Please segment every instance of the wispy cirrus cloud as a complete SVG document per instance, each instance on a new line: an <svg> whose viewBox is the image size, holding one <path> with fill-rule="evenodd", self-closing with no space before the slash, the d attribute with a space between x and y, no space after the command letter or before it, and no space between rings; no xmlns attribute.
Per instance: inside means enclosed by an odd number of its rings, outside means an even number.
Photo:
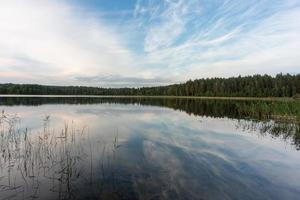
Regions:
<svg viewBox="0 0 300 200"><path fill-rule="evenodd" d="M179 0L175 1L164 0L162 4L150 0L148 1L139 1L136 7L136 12L141 11L141 16L137 15L144 22L146 35L144 42L145 56L145 61L150 65L159 63L164 66L161 72L167 74L181 77L183 79L212 76L232 76L240 74L247 74L264 73L275 74L279 72L284 72L299 73L299 65L300 47L299 39L300 31L299 27L300 3L296 1L234 1L230 0L222 1L205 1L201 0L183 1Z"/></svg>
<svg viewBox="0 0 300 200"><path fill-rule="evenodd" d="M212 77L216 76L223 77L261 73L275 74L281 72L300 73L300 39L300 2L296 0L248 0L188 0L126 0L110 2L100 0L95 4L89 1L67 0L45 0L41 1L29 0L2 0L0 6L0 82L34 83L66 85L122 86L136 86L157 85L181 82L191 78Z"/></svg>
<svg viewBox="0 0 300 200"><path fill-rule="evenodd" d="M195 1L185 1L181 0L175 1L163 1L158 3L152 0L148 1L139 0L135 7L134 16L140 18L144 21L146 28L147 32L145 38L145 43L144 48L145 52L150 52L155 51L162 48L166 48L170 46L174 45L179 36L185 32L186 25L193 19L197 18L197 12L200 12L199 2Z"/></svg>

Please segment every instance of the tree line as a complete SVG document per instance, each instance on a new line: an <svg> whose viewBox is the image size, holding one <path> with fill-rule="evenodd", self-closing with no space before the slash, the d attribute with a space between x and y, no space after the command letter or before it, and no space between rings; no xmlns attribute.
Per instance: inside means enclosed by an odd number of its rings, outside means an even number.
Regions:
<svg viewBox="0 0 300 200"><path fill-rule="evenodd" d="M240 76L228 78L211 78L191 80L184 83L164 86L133 88L105 88L97 87L75 86L52 86L32 84L14 84L10 83L6 84L0 84L0 94L12 94L45 95L136 95L159 96L157 95L166 96L208 96L231 97L237 96L242 97L292 97L300 94L300 74L293 75L289 74L279 74L274 77L267 75Z"/></svg>

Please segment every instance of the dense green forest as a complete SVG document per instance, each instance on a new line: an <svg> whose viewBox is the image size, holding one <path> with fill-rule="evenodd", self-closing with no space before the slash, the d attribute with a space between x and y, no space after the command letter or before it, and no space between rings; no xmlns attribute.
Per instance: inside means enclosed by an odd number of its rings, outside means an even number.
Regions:
<svg viewBox="0 0 300 200"><path fill-rule="evenodd" d="M292 97L300 94L300 74L295 75L285 74L279 74L274 77L267 75L258 75L241 77L223 78L211 78L190 80L185 83L169 85L167 86L147 87L135 88L107 88L95 87L73 86L48 86L32 84L0 84L0 94L20 94L43 95L149 95L154 96L158 95L177 96L208 96L231 97L235 96L244 97Z"/></svg>

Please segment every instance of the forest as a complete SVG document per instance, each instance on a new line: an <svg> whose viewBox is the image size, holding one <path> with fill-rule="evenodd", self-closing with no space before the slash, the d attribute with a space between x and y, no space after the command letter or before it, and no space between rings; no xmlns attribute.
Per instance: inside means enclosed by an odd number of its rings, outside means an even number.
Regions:
<svg viewBox="0 0 300 200"><path fill-rule="evenodd" d="M144 87L136 88L107 88L97 87L75 86L55 86L31 84L16 84L10 83L4 84L0 84L0 94L39 95L133 95L156 96L198 96L221 97L299 97L300 91L300 74L293 75L289 74L277 74L276 76L264 75L242 76L227 78L210 78L191 80L184 83L168 85L166 86Z"/></svg>

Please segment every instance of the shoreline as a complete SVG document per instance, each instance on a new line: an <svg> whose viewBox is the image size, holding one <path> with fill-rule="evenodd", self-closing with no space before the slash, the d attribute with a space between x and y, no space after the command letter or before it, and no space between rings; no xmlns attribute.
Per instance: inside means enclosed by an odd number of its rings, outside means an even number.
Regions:
<svg viewBox="0 0 300 200"><path fill-rule="evenodd" d="M296 101L299 99L295 99L291 97L220 97L200 96L156 96L136 95L24 95L4 94L0 94L0 97L11 97L15 98L19 97L32 98L148 98L169 99L204 99L210 100L208 99L215 100L252 100L271 101Z"/></svg>

